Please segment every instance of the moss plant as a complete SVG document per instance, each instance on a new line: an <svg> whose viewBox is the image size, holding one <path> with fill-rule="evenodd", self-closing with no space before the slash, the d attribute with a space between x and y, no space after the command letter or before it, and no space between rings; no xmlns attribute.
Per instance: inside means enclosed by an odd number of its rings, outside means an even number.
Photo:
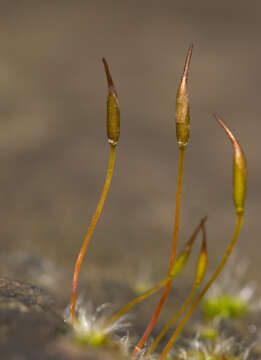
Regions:
<svg viewBox="0 0 261 360"><path fill-rule="evenodd" d="M180 215L182 188L184 164L186 149L190 133L190 118L187 85L187 81L189 68L193 49L193 44L189 48L186 59L183 73L176 97L176 135L179 152L179 158L178 175L176 193L174 224L172 243L172 249L170 257L169 269L169 273L175 261L178 239ZM171 278L167 283L150 322L147 327L135 348L134 349L132 354L135 355L140 351L150 334L156 323L168 295L172 282Z"/></svg>
<svg viewBox="0 0 261 360"><path fill-rule="evenodd" d="M201 335L203 338L213 340L217 338L219 334L218 333L217 329L216 329L213 327L206 327L201 330Z"/></svg>
<svg viewBox="0 0 261 360"><path fill-rule="evenodd" d="M255 297L257 287L255 283L251 282L247 279L247 273L248 267L246 262L241 260L239 257L234 255L231 259L225 271L217 280L203 299L200 307L204 316L208 319L218 318L229 319L241 317L253 312L259 309L260 305L259 299Z"/></svg>
<svg viewBox="0 0 261 360"><path fill-rule="evenodd" d="M223 258L218 266L216 270L197 297L194 301L181 322L173 334L168 343L165 347L160 357L160 360L165 359L168 353L173 345L186 324L191 315L198 305L200 301L203 297L209 288L216 279L224 267L232 251L237 240L242 226L244 213L244 207L246 188L246 181L247 171L246 160L242 149L238 141L233 134L225 124L220 119L216 117L216 118L219 123L223 128L227 134L232 143L234 152L233 161L233 189L234 201L236 216L236 223L234 233Z"/></svg>
<svg viewBox="0 0 261 360"><path fill-rule="evenodd" d="M217 336L210 338L206 338L201 336L197 336L193 339L186 342L186 346L175 350L166 357L166 359L171 360L246 360L251 350L251 345L247 347L243 346L241 342L236 341L236 339L232 337L227 338L222 335L218 334Z"/></svg>
<svg viewBox="0 0 261 360"><path fill-rule="evenodd" d="M104 304L95 309L93 307L90 303L84 304L81 298L77 300L75 312L75 319L72 324L73 332L73 340L78 344L83 345L87 345L93 347L107 346L115 348L115 345L122 347L122 343L115 334L115 332L122 331L128 328L130 324L127 320L127 315L122 316L117 319L113 324L109 325L106 324L108 317L111 312L111 308L107 305L109 304ZM65 318L70 320L70 309L68 308L65 313Z"/></svg>
<svg viewBox="0 0 261 360"><path fill-rule="evenodd" d="M208 260L207 256L206 233L204 222L202 224L203 234L201 250L198 259L195 275L194 283L192 289L189 294L187 298L184 302L180 308L176 313L169 321L154 341L146 354L148 355L152 354L158 344L162 338L173 324L180 318L193 298L196 292L204 278L207 266L207 260Z"/></svg>
<svg viewBox="0 0 261 360"><path fill-rule="evenodd" d="M223 318L229 318L242 317L247 313L248 305L246 301L239 297L228 294L221 294L218 296L209 296L202 300L202 310L204 315L208 318L213 318L217 316Z"/></svg>
<svg viewBox="0 0 261 360"><path fill-rule="evenodd" d="M74 321L75 315L75 311L77 296L77 288L78 284L79 272L81 264L97 222L101 214L106 197L109 190L113 172L114 168L115 160L116 146L118 142L119 138L120 130L120 119L119 104L116 90L112 79L110 73L108 65L105 59L103 57L103 61L107 78L108 86L107 113L107 136L110 147L110 154L108 167L104 187L102 193L95 212L93 216L92 220L79 253L75 264L75 268L73 278L72 288L71 307L71 320Z"/></svg>
<svg viewBox="0 0 261 360"><path fill-rule="evenodd" d="M233 236L220 263L214 273L199 292L197 292L205 276L208 258L207 254L205 222L207 218L203 218L186 244L180 254L176 257L179 230L183 173L186 149L190 133L190 118L187 85L188 74L192 53L193 46L191 45L188 50L183 73L177 93L176 100L176 133L179 155L178 176L177 180L172 247L167 275L156 285L148 289L131 301L110 317L103 318L102 323L94 316L90 322L84 312L76 307L78 278L80 267L91 237L102 210L111 182L115 161L116 146L119 138L120 120L118 97L106 60L103 59L108 85L107 114L107 135L110 147L110 155L108 168L103 191L75 264L70 311L70 320L75 332L75 339L79 342L95 346L99 346L107 343L109 334L120 324L127 311L137 304L160 290L164 289L151 320L137 344L132 350L132 355L141 358L151 359L155 354L154 350L162 338L178 319L185 314L160 355L158 360L171 359L182 359L178 357L172 357L169 352L192 314L205 294L223 269L231 253L238 238L243 221L247 170L245 157L239 142L222 120L215 116L217 121L225 131L232 143L233 147L233 193L236 217L236 223ZM143 348L145 343L154 327L166 300L174 277L180 273L186 264L197 236L202 230L202 244L195 271L193 287L181 306L169 321L150 346ZM205 303L205 312L209 317L224 313L231 317L244 313L245 309L243 303L224 294L218 301L210 298ZM232 360L237 359L232 355L217 354L212 348L208 353L199 348L188 351L185 359L206 360ZM213 331L208 338L212 341L217 341L218 334L213 335Z"/></svg>
<svg viewBox="0 0 261 360"><path fill-rule="evenodd" d="M207 218L203 218L200 223L195 230L191 237L187 242L183 250L180 255L179 255L170 272L167 276L156 285L131 301L127 304L121 309L117 312L107 321L107 325L111 324L115 321L121 316L128 311L134 306L148 297L152 295L158 291L168 283L170 279L172 279L181 272L186 264L190 254L192 246L200 229L203 228L204 230L204 224ZM201 255L198 262L199 266L198 267L199 270L196 277L195 284L199 285L201 281L198 277L202 277L201 274L204 275L204 269L202 273L202 268L199 267L204 261L203 257L205 257L206 249L206 238L204 235L203 239L202 248L200 255Z"/></svg>

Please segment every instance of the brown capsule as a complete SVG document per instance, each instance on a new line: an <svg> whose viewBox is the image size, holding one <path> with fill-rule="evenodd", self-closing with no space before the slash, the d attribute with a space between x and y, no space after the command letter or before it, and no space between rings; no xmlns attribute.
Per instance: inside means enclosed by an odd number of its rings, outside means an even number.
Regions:
<svg viewBox="0 0 261 360"><path fill-rule="evenodd" d="M108 86L107 109L107 135L108 141L111 145L116 146L119 139L120 131L120 114L119 103L116 89L113 82L110 72L108 64L105 58L102 59L104 65Z"/></svg>
<svg viewBox="0 0 261 360"><path fill-rule="evenodd" d="M190 45L186 58L184 69L180 84L177 92L176 99L176 136L179 149L185 148L188 142L190 133L190 119L189 106L187 86L187 82L189 67L191 59L193 49L193 45Z"/></svg>
<svg viewBox="0 0 261 360"><path fill-rule="evenodd" d="M235 209L237 214L243 214L244 210L244 206L246 191L247 169L247 165L245 156L242 148L239 143L237 139L231 131L223 121L215 115L214 116L216 119L223 128L227 134L232 143L234 151L233 160L233 193Z"/></svg>

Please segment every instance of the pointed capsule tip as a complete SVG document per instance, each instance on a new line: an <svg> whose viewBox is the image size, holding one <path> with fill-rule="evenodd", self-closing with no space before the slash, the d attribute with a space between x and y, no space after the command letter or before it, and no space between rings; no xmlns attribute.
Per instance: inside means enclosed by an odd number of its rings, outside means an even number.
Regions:
<svg viewBox="0 0 261 360"><path fill-rule="evenodd" d="M207 219L207 216L206 216L202 218L199 224L196 228L193 234L187 242L185 248L189 251L193 244L196 238L197 234L199 231L204 225Z"/></svg>
<svg viewBox="0 0 261 360"><path fill-rule="evenodd" d="M183 78L185 78L187 80L189 68L192 55L193 49L193 44L189 44L191 45L189 46L186 58L185 65L184 64Z"/></svg>
<svg viewBox="0 0 261 360"><path fill-rule="evenodd" d="M202 225L207 221L208 217L209 216L204 216L201 220L201 225Z"/></svg>
<svg viewBox="0 0 261 360"><path fill-rule="evenodd" d="M202 239L202 246L201 251L205 253L207 252L207 246L206 235L205 220L202 225L203 238Z"/></svg>
<svg viewBox="0 0 261 360"><path fill-rule="evenodd" d="M108 87L109 91L114 92L116 95L117 93L113 82L109 68L109 66L107 61L103 56L102 61L104 65L106 75L107 79Z"/></svg>
<svg viewBox="0 0 261 360"><path fill-rule="evenodd" d="M225 131L226 132L228 136L231 141L235 151L238 152L243 152L241 147L238 141L234 135L225 123L215 114L213 114L214 117Z"/></svg>

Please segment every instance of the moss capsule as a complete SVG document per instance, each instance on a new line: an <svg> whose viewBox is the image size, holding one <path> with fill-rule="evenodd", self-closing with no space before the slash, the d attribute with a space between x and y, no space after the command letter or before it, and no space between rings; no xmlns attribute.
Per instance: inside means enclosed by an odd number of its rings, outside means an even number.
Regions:
<svg viewBox="0 0 261 360"><path fill-rule="evenodd" d="M247 168L246 159L243 151L238 141L234 135L223 121L215 115L214 115L216 119L223 128L227 134L232 143L234 151L233 162L233 193L235 209L237 214L244 214L244 206L246 191Z"/></svg>
<svg viewBox="0 0 261 360"><path fill-rule="evenodd" d="M116 146L118 142L120 133L120 116L119 103L116 89L113 82L110 72L108 64L105 58L102 59L103 62L106 74L108 86L107 109L107 135L108 141L111 145Z"/></svg>
<svg viewBox="0 0 261 360"><path fill-rule="evenodd" d="M189 48L186 59L183 73L176 97L176 136L179 149L185 148L188 142L190 133L190 119L189 106L187 86L187 82L189 67L193 48L193 44Z"/></svg>

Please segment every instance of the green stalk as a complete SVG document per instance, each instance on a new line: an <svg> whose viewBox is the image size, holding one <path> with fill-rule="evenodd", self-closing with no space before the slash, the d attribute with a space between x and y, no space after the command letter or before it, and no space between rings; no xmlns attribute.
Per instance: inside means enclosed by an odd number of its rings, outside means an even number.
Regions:
<svg viewBox="0 0 261 360"><path fill-rule="evenodd" d="M204 287L187 312L165 347L159 359L160 360L165 359L168 353L189 319L191 315L196 308L198 304L209 288L216 279L224 267L232 251L237 240L242 226L244 214L244 207L246 191L247 170L247 166L245 156L243 151L238 141L228 127L219 118L215 116L216 119L228 135L233 147L233 195L234 203L236 214L236 223L234 233L232 238L228 246L224 256L213 275Z"/></svg>
<svg viewBox="0 0 261 360"><path fill-rule="evenodd" d="M127 304L112 316L106 323L106 327L114 322L122 315L129 310L134 306L145 299L152 295L158 291L168 283L174 277L179 274L186 264L190 254L192 246L200 229L204 227L204 224L207 218L205 216L201 221L190 238L187 242L182 252L178 257L168 275L156 285L144 293L134 299Z"/></svg>
<svg viewBox="0 0 261 360"><path fill-rule="evenodd" d="M176 322L186 309L190 303L204 278L206 270L208 257L207 255L206 240L206 232L204 222L202 224L202 230L203 234L202 245L198 260L193 287L187 298L180 308L163 329L154 341L148 351L146 356L152 354L158 344L162 338L173 324Z"/></svg>
<svg viewBox="0 0 261 360"><path fill-rule="evenodd" d="M215 281L225 265L231 253L238 238L243 221L243 213L237 215L236 225L233 236L231 241L221 262L214 273L210 279L204 287L189 309L181 322L175 331L167 344L164 349L159 358L159 360L164 360L178 337L189 319L191 315L198 305L200 301L214 281Z"/></svg>

